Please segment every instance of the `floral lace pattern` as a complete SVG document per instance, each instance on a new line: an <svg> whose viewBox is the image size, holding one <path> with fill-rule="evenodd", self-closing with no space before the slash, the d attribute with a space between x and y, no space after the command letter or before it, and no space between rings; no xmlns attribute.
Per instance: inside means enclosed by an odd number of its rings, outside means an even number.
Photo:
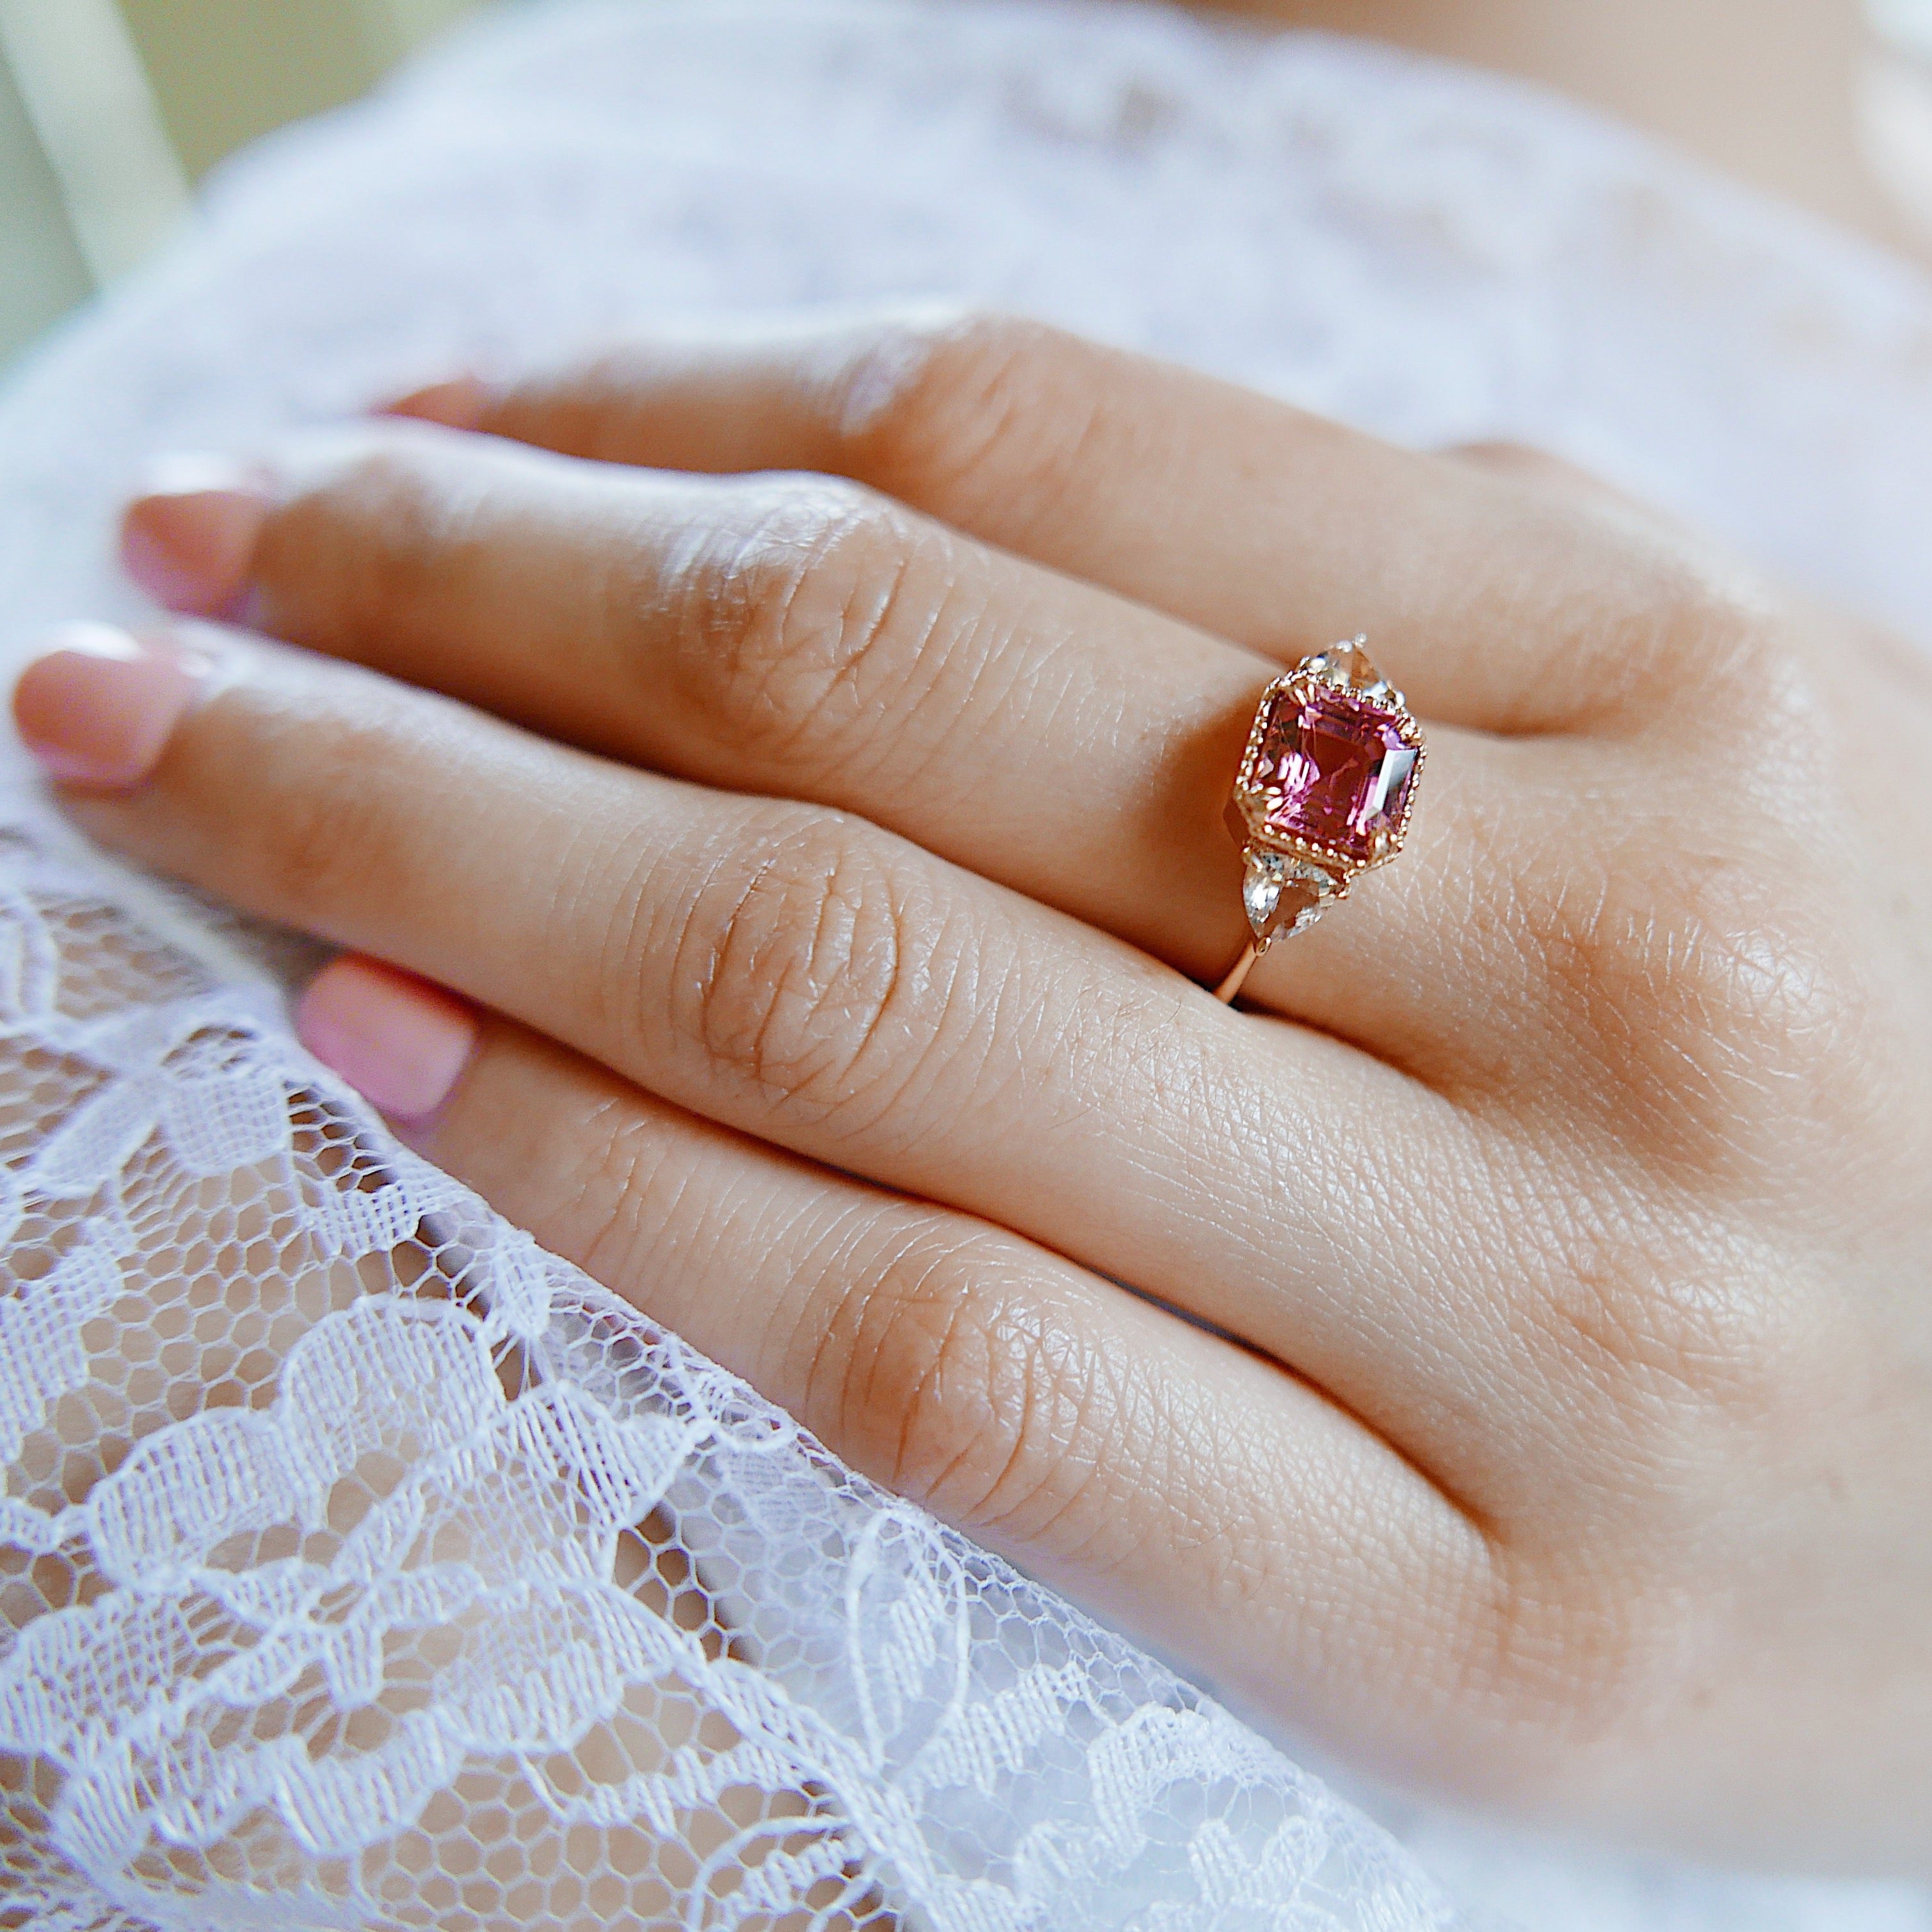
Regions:
<svg viewBox="0 0 1932 1932"><path fill-rule="evenodd" d="M0 1090L7 1097L0 1301L0 1924L25 1928L782 1928L932 1927L934 1932L1442 1927L1451 1915L1389 1840L1204 1699L960 1538L844 1469L778 1410L511 1228L406 1150L290 1042L272 997L158 935L16 826L0 850Z"/></svg>
<svg viewBox="0 0 1932 1932"><path fill-rule="evenodd" d="M1184 1684L986 1556L839 1468L779 1414L508 1228L401 1149L291 1045L273 974L286 941L175 904L69 845L34 807L6 808L0 873L0 1925L72 1932L598 1924L771 1928L1403 1928L1448 1921L1387 1840ZM1014 307L1200 364L1406 442L1510 436L1549 446L1695 518L1822 589L1932 639L1932 298L1922 278L1546 98L1463 70L1312 35L1262 40L1120 0L576 0L520 8L370 105L269 143L216 182L200 232L45 350L0 396L0 656L52 620L141 614L107 560L115 503L158 452L250 448L458 367L514 367L610 333L933 298ZM1928 1932L1932 1905L1903 1889L1760 1884L1590 1861L1410 1812L1401 1833L1468 1891L1507 1902L1541 1932Z"/></svg>

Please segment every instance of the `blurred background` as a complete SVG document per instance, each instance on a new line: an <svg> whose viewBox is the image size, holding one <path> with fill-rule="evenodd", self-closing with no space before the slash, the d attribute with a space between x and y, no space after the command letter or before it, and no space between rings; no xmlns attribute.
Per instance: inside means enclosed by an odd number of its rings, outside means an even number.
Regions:
<svg viewBox="0 0 1932 1932"><path fill-rule="evenodd" d="M226 154L274 127L353 99L422 44L478 8L482 0L0 0L0 369L69 310L153 251L184 217L196 181ZM1871 54L1861 106L1872 160L1895 194L1932 231L1932 0L1864 0L1872 28Z"/></svg>
<svg viewBox="0 0 1932 1932"><path fill-rule="evenodd" d="M0 0L0 368L73 307L149 254L184 217L195 182L226 154L277 126L353 99L421 44L475 9L478 0Z"/></svg>

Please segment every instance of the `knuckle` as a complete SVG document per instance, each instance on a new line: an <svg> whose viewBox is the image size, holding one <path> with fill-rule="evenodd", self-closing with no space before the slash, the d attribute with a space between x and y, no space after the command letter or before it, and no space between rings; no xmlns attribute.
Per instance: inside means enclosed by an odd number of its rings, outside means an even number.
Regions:
<svg viewBox="0 0 1932 1932"><path fill-rule="evenodd" d="M408 739L378 692L358 693L363 704L326 705L315 712L290 716L268 730L256 769L272 776L247 820L255 828L254 855L268 902L304 920L355 900L369 878L394 880L403 875L406 826L386 778L406 765Z"/></svg>
<svg viewBox="0 0 1932 1932"><path fill-rule="evenodd" d="M1786 700L1796 664L1788 629L1770 593L1742 570L1686 569L1666 608L1660 640L1681 686L1685 682L1755 718Z"/></svg>
<svg viewBox="0 0 1932 1932"><path fill-rule="evenodd" d="M1855 950L1843 943L1841 868L1856 836L1835 821L1832 744L1791 622L1744 581L1688 570L1639 600L1636 620L1652 656L1641 738L1590 751L1617 802L1613 818L1582 788L1548 822L1517 882L1516 908L1566 1066L1586 1070L1582 1093L1630 1150L1699 1185L1763 1180L1816 1154L1816 1138L1804 1130L1873 1073L1863 1042L1871 994Z"/></svg>
<svg viewBox="0 0 1932 1932"><path fill-rule="evenodd" d="M926 991L940 980L936 957L944 924L866 827L838 813L782 814L764 837L740 851L701 892L687 928L687 942L700 950L680 980L693 988L694 1030L711 1066L744 1082L760 1096L820 1122L889 1110L910 1080L934 1036L936 1020Z"/></svg>
<svg viewBox="0 0 1932 1932"><path fill-rule="evenodd" d="M1848 1048L1858 1029L1859 992L1821 922L1832 898L1815 855L1780 834L1740 835L1720 825L1690 832L1663 788L1592 867L1570 863L1533 892L1533 942L1550 995L1547 1006L1568 1040L1563 1064L1583 1067L1586 1079L1569 1097L1595 1108L1626 1154L1698 1187L1764 1180L1803 1156L1808 1138L1796 1130L1852 1070Z"/></svg>
<svg viewBox="0 0 1932 1932"><path fill-rule="evenodd" d="M931 325L905 325L874 338L846 370L842 386L842 422L864 471L887 487L942 499L955 516L992 508L986 493L1009 490L1015 473L1046 478L1077 465L1091 416L1078 404L1094 390L1079 365L1096 352L1078 338L1043 322L998 313L974 312Z"/></svg>
<svg viewBox="0 0 1932 1932"><path fill-rule="evenodd" d="M806 756L836 758L892 700L893 687L921 658L944 603L942 571L915 588L932 541L908 513L861 487L834 478L789 479L748 486L748 514L704 544L682 583L677 663L681 688L701 714L716 718L741 749L793 763Z"/></svg>
<svg viewBox="0 0 1932 1932"><path fill-rule="evenodd" d="M1669 1605L1654 1600L1592 1552L1552 1552L1534 1547L1502 1552L1494 1565L1490 1600L1462 1626L1463 1646L1457 1672L1464 1700L1489 1707L1514 1738L1515 1774L1505 1774L1498 1792L1574 1779L1588 1786L1593 1758L1624 1714L1640 1706L1665 1668L1676 1621Z"/></svg>
<svg viewBox="0 0 1932 1932"><path fill-rule="evenodd" d="M1546 1335L1574 1387L1586 1376L1592 1434L1613 1477L1599 1490L1598 1534L1581 1545L1531 1516L1495 1541L1490 1600L1469 1622L1463 1682L1571 1755L1578 1744L1613 1737L1625 1718L1664 1707L1683 1694L1687 1638L1697 1618L1670 1552L1699 1532L1697 1497L1682 1483L1684 1470L1773 1467L1799 1415L1816 1422L1821 1377L1816 1340L1832 1324L1820 1304L1768 1288L1773 1270L1745 1279L1749 1259L1733 1252L1728 1268L1697 1267L1680 1246L1686 1276L1650 1287L1628 1283L1602 1311L1588 1286L1581 1294L1592 1313L1551 1316Z"/></svg>
<svg viewBox="0 0 1932 1932"><path fill-rule="evenodd" d="M1678 853L1663 865L1653 860L1606 869L1592 887L1553 892L1544 951L1585 1040L1594 1042L1601 1056L1634 1076L1670 1074L1658 1094L1675 1106L1691 1102L1700 1091L1715 1100L1735 1077L1760 1081L1826 1030L1833 991L1803 940L1784 928L1744 860L1730 854Z"/></svg>
<svg viewBox="0 0 1932 1932"><path fill-rule="evenodd" d="M1659 532L1651 546L1654 568L1642 574L1644 588L1623 599L1628 670L1649 692L1652 700L1642 711L1669 730L1705 725L1716 711L1747 727L1768 722L1791 701L1798 664L1788 627L1774 591L1744 568L1695 537Z"/></svg>
<svg viewBox="0 0 1932 1932"><path fill-rule="evenodd" d="M858 1459L896 1491L982 1531L996 1524L1036 1539L1068 1516L1105 1457L1091 1443L1094 1363L1052 1322L1004 1242L929 1223L900 1241L862 1294L845 1296L838 1320L826 1326L814 1366L838 1421L837 1439L856 1444Z"/></svg>
<svg viewBox="0 0 1932 1932"><path fill-rule="evenodd" d="M1541 490L1521 530L1525 546L1544 557L1557 589L1550 603L1528 602L1502 578L1484 579L1485 594L1514 599L1552 643L1580 654L1589 675L1574 723L1596 737L1678 740L1720 712L1736 724L1768 721L1792 700L1799 662L1788 616L1777 590L1707 538L1600 486L1593 493Z"/></svg>
<svg viewBox="0 0 1932 1932"><path fill-rule="evenodd" d="M434 584L440 559L449 547L454 508L429 472L423 454L401 440L355 446L318 459L299 490L272 519L258 553L258 579L272 614L302 642L356 641L403 620Z"/></svg>
<svg viewBox="0 0 1932 1932"><path fill-rule="evenodd" d="M1610 1183L1596 1199L1576 1184L1575 1161L1543 1159L1529 1176L1536 1196L1512 1237L1518 1273L1535 1288L1520 1302L1543 1369L1599 1406L1593 1432L1617 1460L1660 1481L1672 1457L1708 1455L1711 1445L1688 1440L1715 1425L1729 1430L1769 1411L1789 1377L1802 1371L1806 1293L1791 1268L1724 1214Z"/></svg>

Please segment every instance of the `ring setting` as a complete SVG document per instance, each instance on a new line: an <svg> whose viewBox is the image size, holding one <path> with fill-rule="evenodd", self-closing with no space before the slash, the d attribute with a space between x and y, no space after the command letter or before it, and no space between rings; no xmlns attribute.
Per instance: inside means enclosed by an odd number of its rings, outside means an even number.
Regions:
<svg viewBox="0 0 1932 1932"><path fill-rule="evenodd" d="M1277 938L1306 931L1346 895L1354 878L1394 858L1407 836L1425 750L1422 732L1402 695L1376 669L1361 636L1306 658L1272 682L1261 696L1227 810L1228 826L1245 856L1243 901L1254 939L1216 992L1224 1001L1233 999L1255 961Z"/></svg>

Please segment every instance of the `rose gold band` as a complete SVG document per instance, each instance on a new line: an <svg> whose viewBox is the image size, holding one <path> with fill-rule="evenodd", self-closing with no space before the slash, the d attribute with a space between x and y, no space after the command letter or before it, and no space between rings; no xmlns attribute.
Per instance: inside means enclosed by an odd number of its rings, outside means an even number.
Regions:
<svg viewBox="0 0 1932 1932"><path fill-rule="evenodd" d="M1310 656L1276 679L1262 693L1228 808L1228 828L1244 855L1243 899L1253 938L1214 991L1218 1000L1233 1003L1257 959L1277 938L1304 932L1348 895L1354 879L1392 859L1402 847L1425 753L1421 730L1401 695L1375 668L1360 638Z"/></svg>
<svg viewBox="0 0 1932 1932"><path fill-rule="evenodd" d="M1246 944L1232 969L1214 988L1214 997L1223 1004L1232 1004L1240 990L1259 956L1259 946L1252 940Z"/></svg>

